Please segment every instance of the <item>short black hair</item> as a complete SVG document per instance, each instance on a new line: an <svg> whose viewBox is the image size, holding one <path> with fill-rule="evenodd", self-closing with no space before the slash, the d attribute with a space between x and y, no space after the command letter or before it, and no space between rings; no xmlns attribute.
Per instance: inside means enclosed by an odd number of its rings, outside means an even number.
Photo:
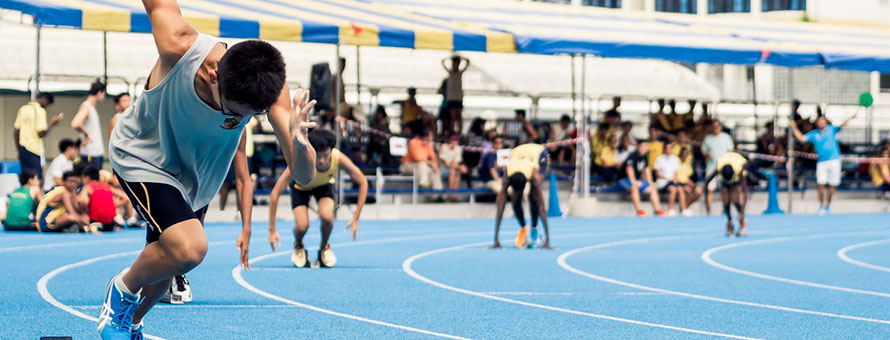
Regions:
<svg viewBox="0 0 890 340"><path fill-rule="evenodd" d="M523 115L521 116L526 117L526 110L524 109L516 109L515 111L514 109L515 115Z"/></svg>
<svg viewBox="0 0 890 340"><path fill-rule="evenodd" d="M99 169L96 168L91 166L87 166L82 170L81 175L84 176L88 177L92 180L94 181L98 181L100 177L100 173Z"/></svg>
<svg viewBox="0 0 890 340"><path fill-rule="evenodd" d="M75 171L71 170L72 171L65 171L62 176L62 179L65 180L72 177L78 177L81 175Z"/></svg>
<svg viewBox="0 0 890 340"><path fill-rule="evenodd" d="M24 186L26 184L33 178L38 177L38 174L36 170L31 168L25 168L20 171L19 179L20 185Z"/></svg>
<svg viewBox="0 0 890 340"><path fill-rule="evenodd" d="M106 90L106 84L103 83L100 79L96 79L91 85L89 90L88 93L90 95L95 95L99 93L100 92L105 92Z"/></svg>
<svg viewBox="0 0 890 340"><path fill-rule="evenodd" d="M59 142L58 147L60 152L62 153L66 152L67 149L75 147L75 143L72 139L64 138Z"/></svg>
<svg viewBox="0 0 890 340"><path fill-rule="evenodd" d="M277 100L285 83L286 77L285 62L279 50L267 42L256 40L247 40L234 45L225 52L219 63L219 76L220 90L226 99L245 104L254 109L261 110L270 108Z"/></svg>
<svg viewBox="0 0 890 340"><path fill-rule="evenodd" d="M129 98L130 94L128 92L124 92L114 97L114 104L119 104L121 100L124 96L128 96Z"/></svg>
<svg viewBox="0 0 890 340"><path fill-rule="evenodd" d="M621 119L621 115L618 111L612 110L610 110L605 112L605 117L608 118L615 118L620 120Z"/></svg>
<svg viewBox="0 0 890 340"><path fill-rule="evenodd" d="M71 171L75 173L75 175L79 175L83 173L85 169L89 166L89 163L85 162L78 162L76 163L75 163Z"/></svg>
<svg viewBox="0 0 890 340"><path fill-rule="evenodd" d="M313 148L317 151L328 149L334 147L336 143L336 139L333 133L330 131L322 129L314 129L309 132L308 137L309 141Z"/></svg>
<svg viewBox="0 0 890 340"><path fill-rule="evenodd" d="M564 114L560 117L560 121L569 121L570 123L571 119L570 116L566 115L568 114Z"/></svg>
<svg viewBox="0 0 890 340"><path fill-rule="evenodd" d="M725 165L720 169L721 176L725 182L731 180L734 175L734 170L732 166L730 165Z"/></svg>
<svg viewBox="0 0 890 340"><path fill-rule="evenodd" d="M38 99L45 98L48 104L53 104L54 102L54 96L52 93L44 92L39 92L36 98Z"/></svg>
<svg viewBox="0 0 890 340"><path fill-rule="evenodd" d="M514 192L520 192L524 191L528 179L521 173L518 172L511 175L508 179L508 186L513 188Z"/></svg>

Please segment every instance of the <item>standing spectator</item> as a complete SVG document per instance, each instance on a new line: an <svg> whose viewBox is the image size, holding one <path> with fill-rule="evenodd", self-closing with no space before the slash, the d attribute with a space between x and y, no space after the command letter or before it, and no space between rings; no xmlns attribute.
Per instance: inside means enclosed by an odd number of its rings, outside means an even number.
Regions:
<svg viewBox="0 0 890 340"><path fill-rule="evenodd" d="M83 211L81 204L76 200L76 190L81 184L81 176L73 171L68 171L63 174L64 185L56 187L45 195L39 204L36 213L38 229L42 232L76 232L89 225L89 217L81 212Z"/></svg>
<svg viewBox="0 0 890 340"><path fill-rule="evenodd" d="M664 144L663 153L656 160L654 166L656 181L656 187L660 190L667 190L669 194L668 203L668 213L675 216L674 205L679 195L680 214L684 214L687 208L685 191L681 190L681 185L677 180L677 174L682 166L680 159L672 152L673 144Z"/></svg>
<svg viewBox="0 0 890 340"><path fill-rule="evenodd" d="M664 147L664 143L659 138L661 135L661 131L651 125L649 129L648 152L648 165L650 169L654 166L656 159L663 153Z"/></svg>
<svg viewBox="0 0 890 340"><path fill-rule="evenodd" d="M131 97L129 93L123 93L114 97L114 101L116 113L111 119L109 129L109 134L112 132L117 121L124 112L132 105L132 101Z"/></svg>
<svg viewBox="0 0 890 340"><path fill-rule="evenodd" d="M462 120L463 98L464 94L462 84L462 74L470 67L470 60L454 54L450 59L452 64L450 68L446 65L447 58L442 60L442 65L448 75L444 85L444 90L445 108L442 112L440 117L443 123L443 133L448 134L455 133L460 135L462 131ZM462 61L464 65L461 67Z"/></svg>
<svg viewBox="0 0 890 340"><path fill-rule="evenodd" d="M568 115L563 114L560 119L559 123L553 125L550 136L550 141L551 143L563 141L571 139L576 135L576 131L571 124L571 119ZM575 145L573 144L566 144L568 145L550 146L550 152L555 158L555 165L559 166L574 165Z"/></svg>
<svg viewBox="0 0 890 340"><path fill-rule="evenodd" d="M707 102L702 102L701 105L702 113L698 120L690 130L689 133L690 138L695 141L701 143L708 134L710 134L710 125L713 119L708 113L709 103Z"/></svg>
<svg viewBox="0 0 890 340"><path fill-rule="evenodd" d="M44 150L43 139L55 125L59 123L63 117L62 112L52 118L48 125L46 119L46 108L54 102L54 96L50 93L40 93L35 101L32 101L19 108L14 125L14 144L16 148L21 167L35 170L40 178L42 177Z"/></svg>
<svg viewBox="0 0 890 340"><path fill-rule="evenodd" d="M441 176L438 166L438 162L435 151L432 144L432 139L430 135L415 134L415 136L408 142L406 155L402 159L400 170L403 174L416 175L420 186L426 188L432 188L438 190L443 188Z"/></svg>
<svg viewBox="0 0 890 340"><path fill-rule="evenodd" d="M441 146L439 152L439 159L445 170L449 189L457 189L460 183L461 175L467 173L467 168L463 163L462 154L463 150L458 144L460 136L456 135L449 136L448 144ZM453 193L447 198L451 202L458 202L457 198Z"/></svg>
<svg viewBox="0 0 890 340"><path fill-rule="evenodd" d="M393 103L399 104L401 111L401 127L409 127L414 131L419 131L424 124L421 120L421 116L423 112L423 108L416 103L416 88L411 87L407 89L408 98L404 100L396 101Z"/></svg>
<svg viewBox="0 0 890 340"><path fill-rule="evenodd" d="M107 146L103 141L103 137L101 131L98 113L96 109L97 104L105 99L106 93L106 85L97 79L91 86L86 99L80 106L80 107L72 120L71 127L75 130L80 132L80 137L82 142L81 157L84 162L98 169L102 169L104 155L104 151Z"/></svg>
<svg viewBox="0 0 890 340"><path fill-rule="evenodd" d="M381 104L376 107L375 113L369 124L371 128L379 132L371 132L369 138L369 144L367 152L367 161L372 164L385 162L388 158L388 138L379 133L390 134L389 122L385 108Z"/></svg>
<svg viewBox="0 0 890 340"><path fill-rule="evenodd" d="M620 111L618 110L621 105L622 98L618 96L614 96L613 98L612 96L612 107L608 110L605 113L606 117L611 115L619 117L619 121L620 119Z"/></svg>
<svg viewBox="0 0 890 340"><path fill-rule="evenodd" d="M836 136L837 132L858 114L858 110L846 118L837 126L831 125L824 116L817 117L815 129L803 135L800 131L796 122L791 122L792 131L796 139L801 143L812 143L818 156L818 161L816 165L818 192L820 203L818 214L823 215L829 213L831 200L836 187L841 183L841 168L840 149Z"/></svg>
<svg viewBox="0 0 890 340"><path fill-rule="evenodd" d="M671 118L672 130L673 134L677 134L682 131L687 131L694 127L695 123L694 118L694 111L697 101L693 99L687 101L689 106L689 110L684 114L679 114L675 112L676 104L674 100L670 100L670 106L672 110Z"/></svg>
<svg viewBox="0 0 890 340"><path fill-rule="evenodd" d="M9 200L7 203L6 215L2 220L2 224L5 231L36 231L34 224L35 221L33 217L38 203L43 197L40 187L40 180L35 170L30 168L24 168L19 175L19 180L21 187L9 194Z"/></svg>
<svg viewBox="0 0 890 340"><path fill-rule="evenodd" d="M665 99L659 98L657 101L658 108L656 112L651 116L651 126L653 126L660 131L666 132L670 131L671 125L670 120L668 116L665 112Z"/></svg>
<svg viewBox="0 0 890 340"><path fill-rule="evenodd" d="M715 119L711 124L711 129L710 134L705 137L702 146L702 153L706 160L706 173L709 174L716 171L717 161L721 157L728 152L735 149L734 142L731 136L723 130L722 124ZM714 191L717 187L718 181L712 181L707 185L706 208L706 212L710 214Z"/></svg>
<svg viewBox="0 0 890 340"><path fill-rule="evenodd" d="M644 141L639 144L638 150L630 154L619 172L620 179L617 184L630 193L630 197L638 216L647 216L646 212L642 209L640 201L640 192L649 194L650 200L653 207L654 211L657 216L665 216L668 214L660 209L660 204L657 190L654 185L649 184L653 183L652 171L648 164L648 159L649 147L648 142Z"/></svg>
<svg viewBox="0 0 890 340"><path fill-rule="evenodd" d="M890 165L887 161L890 156L890 149L883 147L875 157L875 158L884 160L869 164L869 172L874 185L878 190L881 193L886 195L890 190Z"/></svg>
<svg viewBox="0 0 890 340"><path fill-rule="evenodd" d="M505 127L505 134L516 139L517 145L533 142L538 138L537 132L535 131L534 127L526 118L526 111L523 109L515 109L515 119L511 121L506 122Z"/></svg>
<svg viewBox="0 0 890 340"><path fill-rule="evenodd" d="M500 192L501 188L501 180L502 170L497 165L497 152L503 148L503 138L496 136L491 139L491 149L484 154L480 162L478 171L480 179L484 182L486 187L490 189L494 193Z"/></svg>
<svg viewBox="0 0 890 340"><path fill-rule="evenodd" d="M62 175L66 172L73 170L75 157L78 157L79 144L66 137L59 142L60 155L56 156L47 168L47 170L43 187L44 192L47 192L51 190L56 186L63 185Z"/></svg>

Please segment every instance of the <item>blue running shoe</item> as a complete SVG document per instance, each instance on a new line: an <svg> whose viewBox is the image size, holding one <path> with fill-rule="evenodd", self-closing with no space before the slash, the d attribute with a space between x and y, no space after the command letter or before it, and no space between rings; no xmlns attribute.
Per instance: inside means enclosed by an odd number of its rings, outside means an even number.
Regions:
<svg viewBox="0 0 890 340"><path fill-rule="evenodd" d="M144 326L144 325L141 321L139 324L135 325L132 326L131 331L131 340L144 340L143 334Z"/></svg>
<svg viewBox="0 0 890 340"><path fill-rule="evenodd" d="M528 243L528 249L533 249L539 246L538 229L536 228L531 228L530 233L530 240Z"/></svg>
<svg viewBox="0 0 890 340"><path fill-rule="evenodd" d="M130 340L132 336L131 332L132 326L132 317L142 301L142 299L138 294L134 295L123 292L116 286L115 282L118 276L122 275L129 269L125 269L120 273L112 277L107 284L105 289L106 293L101 312L97 328L103 340Z"/></svg>

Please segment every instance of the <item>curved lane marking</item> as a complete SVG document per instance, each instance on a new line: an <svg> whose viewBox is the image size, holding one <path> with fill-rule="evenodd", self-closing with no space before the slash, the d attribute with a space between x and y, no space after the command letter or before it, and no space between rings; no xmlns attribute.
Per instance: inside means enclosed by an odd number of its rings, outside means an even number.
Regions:
<svg viewBox="0 0 890 340"><path fill-rule="evenodd" d="M882 266L872 264L857 260L852 258L847 255L847 252L856 249L880 245L890 243L890 239L882 239L884 240L879 240L860 243L856 244L840 249L836 254L838 258L845 262L858 266L866 268L890 273L890 268Z"/></svg>

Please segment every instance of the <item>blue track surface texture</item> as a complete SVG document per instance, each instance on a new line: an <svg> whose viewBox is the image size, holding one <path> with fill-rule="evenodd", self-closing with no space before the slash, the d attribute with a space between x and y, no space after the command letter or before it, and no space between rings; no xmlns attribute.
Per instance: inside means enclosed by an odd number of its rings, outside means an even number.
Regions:
<svg viewBox="0 0 890 340"><path fill-rule="evenodd" d="M430 221L363 221L357 242L350 241L339 220L331 242L339 261L334 269L295 269L290 262L291 234L281 232L283 248L272 254L262 223L256 223L251 245L252 271L240 270L234 242L241 228L234 224L208 224L209 251L203 263L188 274L195 301L182 306L160 305L146 317L146 332L154 339L608 339L890 339L890 227L887 215L837 215L829 216L750 216L747 238L724 238L721 217L671 218L552 219L553 250L489 249L493 220ZM133 260L144 243L144 230L130 230L102 235L47 235L0 232L0 339L32 339L52 335L68 335L78 339L97 339L96 322L106 280ZM501 244L511 244L517 226L506 220ZM318 224L314 221L306 245L318 245Z"/></svg>

